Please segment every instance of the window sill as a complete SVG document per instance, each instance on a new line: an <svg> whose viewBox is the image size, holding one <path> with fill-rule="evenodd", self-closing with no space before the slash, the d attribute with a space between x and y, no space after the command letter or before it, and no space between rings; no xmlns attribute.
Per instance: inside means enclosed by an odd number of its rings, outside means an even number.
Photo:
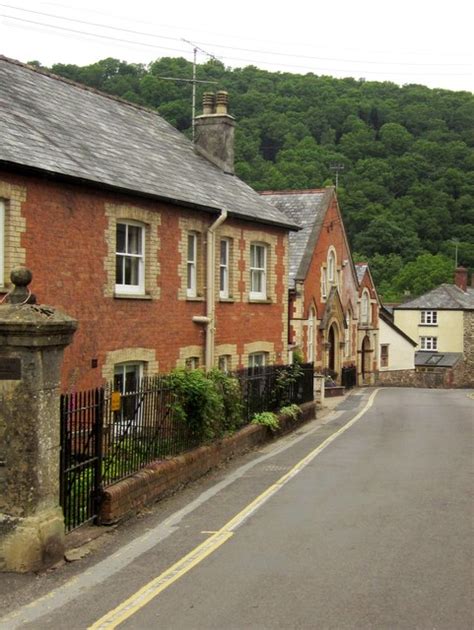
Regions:
<svg viewBox="0 0 474 630"><path fill-rule="evenodd" d="M438 327L438 324L425 324L422 323L418 324L418 327L421 327L434 328Z"/></svg>
<svg viewBox="0 0 474 630"><path fill-rule="evenodd" d="M191 302L204 302L204 297L202 296L187 296L186 299L186 301Z"/></svg>
<svg viewBox="0 0 474 630"><path fill-rule="evenodd" d="M234 303L235 301L233 297L219 297L219 302L222 303Z"/></svg>
<svg viewBox="0 0 474 630"><path fill-rule="evenodd" d="M119 299L143 300L152 300L152 296L148 294L137 294L129 293L131 294L125 293L120 293L114 292L114 298Z"/></svg>
<svg viewBox="0 0 474 630"><path fill-rule="evenodd" d="M249 298L249 303L254 304L272 304L272 300L267 298Z"/></svg>

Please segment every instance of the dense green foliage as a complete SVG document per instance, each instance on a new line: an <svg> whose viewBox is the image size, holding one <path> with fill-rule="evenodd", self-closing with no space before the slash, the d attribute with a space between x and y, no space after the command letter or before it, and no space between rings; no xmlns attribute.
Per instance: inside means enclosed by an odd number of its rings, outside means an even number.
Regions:
<svg viewBox="0 0 474 630"><path fill-rule="evenodd" d="M199 85L198 100L205 89L227 89L231 96L231 110L238 122L236 141L236 168L238 175L258 190L315 188L334 183L333 164L345 166L339 177L338 195L351 245L361 258L368 261L384 295L397 300L402 294L425 292L435 279L452 280L455 247L453 241L458 241L459 262L474 268L474 96L469 93L426 88L420 85L398 86L392 83L270 72L251 67L231 70L216 61L198 66L198 79L217 81L216 85ZM161 115L183 132L189 134L191 121L191 87L189 83L161 80L162 76L191 78L191 64L184 59L164 58L145 66L107 59L86 67L58 64L52 67L53 72L159 111ZM424 273L418 283L412 273ZM441 266L450 272L439 275Z"/></svg>
<svg viewBox="0 0 474 630"><path fill-rule="evenodd" d="M266 411L259 413L255 414L251 422L253 424L265 426L274 432L278 430L280 426L278 417L275 413Z"/></svg>
<svg viewBox="0 0 474 630"><path fill-rule="evenodd" d="M241 395L239 382L236 378L214 369L207 375L201 370L193 370L175 369L167 377L167 383L171 388L175 396L174 410L175 416L185 422L194 437L199 441L204 441L223 436L225 433L234 431L243 424Z"/></svg>

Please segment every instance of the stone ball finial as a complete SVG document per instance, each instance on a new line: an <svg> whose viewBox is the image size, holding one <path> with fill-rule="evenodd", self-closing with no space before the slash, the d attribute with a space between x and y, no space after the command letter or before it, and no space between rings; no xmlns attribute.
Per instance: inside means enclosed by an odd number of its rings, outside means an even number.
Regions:
<svg viewBox="0 0 474 630"><path fill-rule="evenodd" d="M17 267L12 270L10 274L10 278L15 288L8 294L7 301L11 304L36 304L36 298L27 287L32 282L32 273L27 267Z"/></svg>
<svg viewBox="0 0 474 630"><path fill-rule="evenodd" d="M16 267L11 271L10 276L11 282L17 287L26 287L31 283L32 279L32 272L28 268L24 267Z"/></svg>

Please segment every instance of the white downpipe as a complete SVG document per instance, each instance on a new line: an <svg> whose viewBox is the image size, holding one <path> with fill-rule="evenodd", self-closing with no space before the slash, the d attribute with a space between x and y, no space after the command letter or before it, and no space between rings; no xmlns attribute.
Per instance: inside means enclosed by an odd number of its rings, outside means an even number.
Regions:
<svg viewBox="0 0 474 630"><path fill-rule="evenodd" d="M206 371L211 370L214 366L215 344L215 326L216 274L215 270L216 250L215 230L227 219L227 209L222 209L220 215L212 225L208 228L207 235L207 255L206 278L206 336L205 361Z"/></svg>

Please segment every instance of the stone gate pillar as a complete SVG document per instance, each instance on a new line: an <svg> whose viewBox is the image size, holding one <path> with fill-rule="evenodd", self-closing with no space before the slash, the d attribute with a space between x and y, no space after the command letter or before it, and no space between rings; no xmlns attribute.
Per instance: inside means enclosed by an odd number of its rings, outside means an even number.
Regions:
<svg viewBox="0 0 474 630"><path fill-rule="evenodd" d="M64 349L71 341L78 322L51 307L32 304L27 286L31 280L31 273L25 269L13 270L11 277L15 288L9 299L10 303L0 305L0 571L26 572L39 570L53 564L62 558L64 550L64 524L62 511L59 505L59 451L60 447L59 392L60 370Z"/></svg>

